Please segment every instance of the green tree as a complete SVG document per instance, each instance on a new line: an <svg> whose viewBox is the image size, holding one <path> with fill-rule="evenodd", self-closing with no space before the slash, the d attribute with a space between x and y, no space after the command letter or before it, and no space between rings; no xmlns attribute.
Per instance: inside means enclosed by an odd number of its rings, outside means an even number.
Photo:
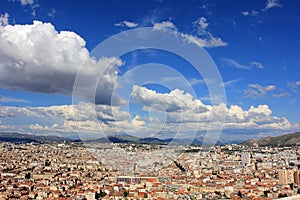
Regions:
<svg viewBox="0 0 300 200"><path fill-rule="evenodd" d="M45 162L45 166L50 166L51 165L51 161L49 161L48 158Z"/></svg>
<svg viewBox="0 0 300 200"><path fill-rule="evenodd" d="M107 194L101 190L100 190L99 194L97 191L95 194L95 199L99 199L105 197Z"/></svg>
<svg viewBox="0 0 300 200"><path fill-rule="evenodd" d="M129 194L128 190L127 192L126 190L123 194L124 197L127 197Z"/></svg>
<svg viewBox="0 0 300 200"><path fill-rule="evenodd" d="M278 198L288 197L287 196L287 194L280 193L278 196Z"/></svg>
<svg viewBox="0 0 300 200"><path fill-rule="evenodd" d="M270 191L268 190L266 191L264 191L264 196L267 197L268 197L268 193L270 193Z"/></svg>
<svg viewBox="0 0 300 200"><path fill-rule="evenodd" d="M29 172L25 174L25 179L30 179L31 178L31 174Z"/></svg>

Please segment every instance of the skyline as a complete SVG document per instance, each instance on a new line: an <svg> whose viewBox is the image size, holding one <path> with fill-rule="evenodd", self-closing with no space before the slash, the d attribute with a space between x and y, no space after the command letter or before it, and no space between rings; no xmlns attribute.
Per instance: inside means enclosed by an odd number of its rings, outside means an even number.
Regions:
<svg viewBox="0 0 300 200"><path fill-rule="evenodd" d="M297 54L300 19L298 13L299 3L275 0L238 2L234 1L189 1L183 5L178 1L133 1L126 3L117 1L103 2L90 1L85 3L75 2L71 3L55 1L16 0L0 2L0 131L12 131L41 134L55 134L74 137L76 128L81 134L91 137L101 129L104 133L127 133L136 136L149 136L170 137L175 133L183 137L191 137L190 132L205 134L208 120L212 113L225 112L224 128L221 137L231 140L237 137L243 139L256 138L300 131L300 120L298 116L300 79L298 69L300 62ZM185 42L205 49L216 65L222 79L226 94L226 101L214 106L208 88L209 80L196 73L188 62L165 51L149 49L133 51L119 57L94 57L97 46L114 35L143 27L151 27L155 29L170 31L184 38ZM85 71L83 75L89 79L98 69L115 60L98 85L95 101L84 93L91 89L87 87L82 92L77 105L72 105L73 87L77 72L84 62ZM145 73L138 74L141 79L146 80L151 77L146 64L151 63L152 76L159 76L160 72L165 72L167 66L176 71L173 75L160 76L159 81L148 80L149 83L142 85L130 85L127 81L132 79L130 75L141 66L146 69ZM95 110L98 122L94 121L90 110ZM97 102L94 108L93 101Z"/></svg>

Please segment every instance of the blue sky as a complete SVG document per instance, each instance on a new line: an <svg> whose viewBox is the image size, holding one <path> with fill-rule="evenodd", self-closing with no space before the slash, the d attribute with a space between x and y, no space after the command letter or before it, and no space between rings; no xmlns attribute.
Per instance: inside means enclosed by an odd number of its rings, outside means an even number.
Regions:
<svg viewBox="0 0 300 200"><path fill-rule="evenodd" d="M225 115L225 121L223 133L224 138L235 133L242 138L253 138L299 131L300 126L299 114L300 106L299 45L300 25L299 2L278 0L212 1L139 1L70 1L0 0L0 45L0 116L0 131L32 132L38 134L55 134L73 136L76 129L90 137L100 129L107 134L124 132L138 136L147 136L162 133L161 137L170 137L172 131L183 137L191 137L190 132L204 133L207 129L204 118L223 106L212 105L207 86L201 77L186 60L166 52L152 49L129 52L117 59L104 78L100 79L95 100L88 99L88 84L83 86L78 95L83 102L72 106L72 90L76 73L82 62L87 63L86 69L94 70L110 62L114 58L91 57L93 50L103 41L121 32L144 27L153 27L174 32L190 43L206 50L215 63L224 83L226 94L226 108L222 108ZM124 81L134 68L146 63L160 63L176 70L188 82L190 87L186 87L172 77L165 77L164 82L140 85L136 88ZM140 72L139 76L145 81L149 77L149 73ZM153 70L163 71L167 68L153 65ZM204 110L194 114L193 109L200 107ZM110 104L113 98L118 100L118 105ZM89 73L84 71L85 80L89 80ZM96 107L91 106L92 101L96 101ZM117 96L111 97L115 90ZM97 115L97 124L93 121ZM199 120L193 122L190 117ZM95 109L90 114L88 109ZM73 116L75 111L75 122Z"/></svg>

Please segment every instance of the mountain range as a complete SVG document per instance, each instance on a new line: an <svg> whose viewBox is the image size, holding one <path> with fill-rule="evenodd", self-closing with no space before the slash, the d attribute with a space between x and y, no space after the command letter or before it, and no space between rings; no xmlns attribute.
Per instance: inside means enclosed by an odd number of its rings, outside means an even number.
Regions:
<svg viewBox="0 0 300 200"><path fill-rule="evenodd" d="M29 134L4 132L0 132L0 142L28 143L33 142L39 143L56 142L79 142L90 143L94 142L99 143L105 143L109 142L116 143L127 143L150 144L167 144L171 142L174 144L186 144L201 145L204 138L200 136L196 138L192 139L187 138L179 139L173 139L171 138L163 139L152 137L148 137L142 138L129 135L125 134L119 135L113 135L96 139L85 139L79 140L81 139L72 139L63 137L53 136L44 136ZM218 144L223 144L222 142L218 142Z"/></svg>
<svg viewBox="0 0 300 200"><path fill-rule="evenodd" d="M300 145L300 132L295 132L297 133L292 133L279 136L275 137L268 137L257 140L248 140L242 143L243 145L252 146L270 146L274 147L291 146Z"/></svg>
<svg viewBox="0 0 300 200"><path fill-rule="evenodd" d="M171 139L173 138L162 139L153 137L149 137L141 138L125 134L119 135L112 135L107 137L103 137L96 139L89 139L83 140L77 139L72 139L64 137L54 136L45 136L29 134L4 132L0 132L0 142L28 143L33 142L39 143L56 142L75 142L94 143L92 142L101 143L105 143L109 142L116 143L127 143L150 144L170 144L168 143L177 144L183 144L202 145L203 141L203 136L198 136L192 139L188 138L179 138ZM274 137L268 137L257 140L251 139L243 142L239 141L231 141L218 140L216 145L222 145L235 143L235 144L239 143L243 145L252 146L289 146L300 145L300 132L293 133Z"/></svg>
<svg viewBox="0 0 300 200"><path fill-rule="evenodd" d="M201 145L203 140L203 138L199 137L200 138L195 138L194 140L186 138L186 139L177 139L170 138L162 139L154 137L148 137L142 138L129 135L125 134L121 134L123 135L114 135L106 137L98 138L99 139L84 140L85 143L93 142L100 143L112 142L115 143L129 143L148 144L167 144L171 142L171 143L176 144L190 144Z"/></svg>
<svg viewBox="0 0 300 200"><path fill-rule="evenodd" d="M29 134L25 134L12 132L0 132L0 142L4 142L23 143L29 143L33 142L38 143L57 142L70 142L75 140L73 140L68 138L55 136L52 135L48 136L44 136Z"/></svg>

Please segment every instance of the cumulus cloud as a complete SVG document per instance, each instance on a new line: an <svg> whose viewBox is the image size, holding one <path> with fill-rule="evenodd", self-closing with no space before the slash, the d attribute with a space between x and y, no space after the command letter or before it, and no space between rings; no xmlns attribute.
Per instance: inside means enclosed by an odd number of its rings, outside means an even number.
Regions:
<svg viewBox="0 0 300 200"><path fill-rule="evenodd" d="M142 118L138 115L137 115L133 118L132 123L132 124L138 127L141 126L145 125L145 121L144 123L143 119L140 119Z"/></svg>
<svg viewBox="0 0 300 200"><path fill-rule="evenodd" d="M42 107L24 107L2 106L0 110L0 118L14 118L14 127L18 128L21 132L42 131L45 133L49 134L57 132L62 134L63 137L65 133L73 136L78 131L83 137L87 134L97 134L103 131L120 133L124 130L114 124L124 124L126 121L129 125L126 127L131 127L133 123L129 123L130 116L127 112L119 110L121 107L104 105L96 105L86 102L82 102L76 105L66 105ZM19 118L24 118L25 116L28 120L28 124L24 126L22 123L18 125Z"/></svg>
<svg viewBox="0 0 300 200"><path fill-rule="evenodd" d="M174 90L169 93L164 94L160 93L157 93L156 91L148 89L144 87L136 86L137 85L133 86L133 87L131 95L133 100L138 103L140 103L149 108L151 108L157 110L162 110L168 112L178 112L188 110L193 110L196 112L201 112L206 111L206 107L204 105L200 100L196 99L191 95L188 93L184 93L184 91L177 89Z"/></svg>
<svg viewBox="0 0 300 200"><path fill-rule="evenodd" d="M138 24L134 22L126 21L121 21L123 22L116 23L115 26L119 26L123 27L134 28L138 26Z"/></svg>
<svg viewBox="0 0 300 200"><path fill-rule="evenodd" d="M44 107L24 107L0 106L0 117L5 118L5 122L14 121L13 128L9 123L0 125L0 131L4 131L8 128L21 132L35 132L47 134L57 133L64 136L69 135L74 135L77 130L81 137L103 137L103 133L112 134L121 134L126 133L138 136L137 133L141 133L142 136L146 137L156 133L156 137L168 137L177 132L182 137L186 138L191 137L191 131L197 131L204 132L208 130L208 124L212 124L211 128L220 123L219 118L225 112L225 119L223 123L224 130L224 134L245 130L251 130L252 133L263 132L267 134L276 131L293 131L300 128L299 124L290 123L285 117L272 116L272 111L268 105L251 106L248 110L236 105L227 106L223 103L216 105L208 105L204 104L198 99L189 94L176 89L166 93L159 93L140 86L134 86L132 93L133 101L142 105L145 112L149 112L150 116L149 115L129 113L119 106L100 105L96 105L86 102L82 102L77 105L64 105ZM21 122L24 117L31 120ZM165 118L160 118L161 115L165 115ZM156 116L153 112L160 114ZM210 118L214 115L214 119Z"/></svg>
<svg viewBox="0 0 300 200"><path fill-rule="evenodd" d="M180 123L181 129L186 131L192 129L192 128L204 131L208 129L208 122L210 121L213 114L215 118L210 122L214 123L218 123L218 114L222 115L223 111L225 112L225 117L224 126L225 132L229 129L260 129L264 130L268 129L275 130L287 130L299 127L299 125L290 123L286 118L272 116L272 111L268 105L258 105L257 107L251 106L248 110L244 110L242 107L235 105L228 107L223 103L213 106L204 104L198 99L194 98L189 94L178 90L174 90L169 93L162 94L146 88L137 86L134 86L133 93L132 95L134 100L145 106L145 110L150 110L149 108L155 109L158 112L162 112L167 115L167 119L165 129L176 127L176 123ZM273 90L275 86L268 86L264 88L267 91Z"/></svg>
<svg viewBox="0 0 300 200"><path fill-rule="evenodd" d="M272 116L272 112L268 105L260 105L256 107L252 106L247 110L240 109L242 108L238 106L232 106L226 111L227 115L227 118L225 124L225 128L238 130L239 129L248 129L257 131L258 130L264 131L269 130L297 130L298 127L299 129L299 124L294 124L290 122L285 118L284 117L280 117Z"/></svg>
<svg viewBox="0 0 300 200"><path fill-rule="evenodd" d="M80 67L84 68L81 75L88 77L86 82L81 85L79 95L89 98L88 94L90 93L92 83L90 81L98 79L96 77L98 69L103 69L103 73L96 91L96 103L105 104L110 104L112 91L117 82L118 72L118 66L122 65L121 59L113 58L103 58L100 60L96 60L90 56L88 51L85 46L86 42L80 36L73 32L69 31L56 31L53 25L49 23L43 23L35 20L34 23L29 25L8 25L0 28L0 85L8 89L15 90L23 90L42 93L58 93L71 96L77 71ZM94 101L92 98L88 100Z"/></svg>
<svg viewBox="0 0 300 200"><path fill-rule="evenodd" d="M81 102L76 105L62 105L58 106L38 107L23 107L3 106L1 110L2 112L1 116L3 117L8 116L12 117L20 115L27 116L33 116L41 118L54 117L63 118L61 119L69 120L84 121L92 119L96 119L102 121L118 121L126 119L130 117L126 111L120 111L120 107L116 106L104 105L95 105L91 103L85 102Z"/></svg>
<svg viewBox="0 0 300 200"><path fill-rule="evenodd" d="M250 84L249 83L247 91L246 89L245 92L247 96L245 97L250 97L254 99L261 97L263 97L267 92L272 91L276 89L276 86L274 85L262 86L258 84Z"/></svg>
<svg viewBox="0 0 300 200"><path fill-rule="evenodd" d="M6 107L2 106L0 110L0 118L9 117L10 118L11 117L15 117L14 113L12 112L11 112L13 107Z"/></svg>
<svg viewBox="0 0 300 200"><path fill-rule="evenodd" d="M75 129L84 134L97 134L100 130L110 133L136 133L139 129L146 133L181 131L183 137L189 137L190 130L206 131L212 116L216 117L217 121L212 123L220 123L217 119L222 118L222 111L225 111L225 118L224 127L225 131L230 129L277 130L291 130L300 126L291 123L285 118L272 116L272 110L266 105L252 106L248 110L236 105L228 107L224 104L214 105L206 105L190 94L178 89L174 89L168 93L161 93L139 86L133 86L131 96L134 102L143 106L143 112L154 112L165 115L165 124L162 124L159 115L151 115L133 114L123 109L122 104L110 105L112 98L112 92L117 83L118 75L118 67L122 65L122 61L117 58L104 58L97 60L91 57L85 46L85 41L76 33L68 31L56 31L52 24L35 21L32 25L8 25L0 27L0 85L10 90L23 90L50 94L57 93L71 96L77 71L81 66L83 81L76 94L90 101L76 105L66 105L42 107L24 107L0 106L0 117L5 118L5 122L11 121L11 124L0 124L0 130L14 130L22 132L36 131L50 134L54 132L65 134L74 134ZM177 34L182 34L187 38L191 37L193 43L203 47L212 47L221 46L222 40L214 37L207 31L209 24L205 18L200 18L194 25L199 28L197 37L177 32L175 24L163 23L157 27L175 29ZM262 86L255 84L249 84L248 94L258 98L275 89L274 85ZM91 87L94 80L98 80L97 73L100 68L102 73L97 89ZM93 100L89 95L92 88L96 91L96 105L92 104ZM15 101L19 100L0 96L0 101ZM229 85L240 80L236 79L225 83ZM260 63L253 63L252 67L259 67ZM237 66L241 67L238 63L230 62ZM295 82L295 85L300 85L300 82ZM24 117L29 121L23 122Z"/></svg>

